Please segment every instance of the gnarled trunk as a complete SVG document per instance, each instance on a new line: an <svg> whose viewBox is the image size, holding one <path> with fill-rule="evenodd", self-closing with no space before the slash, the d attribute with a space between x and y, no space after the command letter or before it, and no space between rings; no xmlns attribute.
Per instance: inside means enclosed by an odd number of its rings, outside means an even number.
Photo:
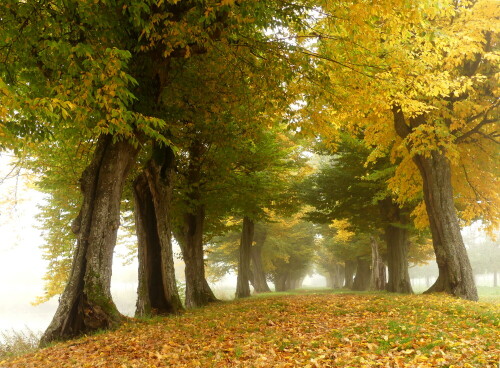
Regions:
<svg viewBox="0 0 500 368"><path fill-rule="evenodd" d="M347 260L346 262L345 260L345 269L344 267L345 275L345 282L344 287L347 288L352 289L353 287L353 281L354 275L356 271L356 262L351 260Z"/></svg>
<svg viewBox="0 0 500 368"><path fill-rule="evenodd" d="M387 290L391 292L404 293L413 293L409 274L408 263L408 247L409 243L408 230L405 226L409 224L409 219L407 215L403 214L399 206L390 199L386 199L378 203L382 215L385 219L387 223L385 227L385 239L387 247L387 253L388 279Z"/></svg>
<svg viewBox="0 0 500 368"><path fill-rule="evenodd" d="M262 249L264 245L267 236L267 232L265 228L261 228L260 226L256 226L257 228L254 235L255 243L250 249L251 253L252 279L251 279L252 285L256 293L265 292L269 292L271 291L267 283L262 260Z"/></svg>
<svg viewBox="0 0 500 368"><path fill-rule="evenodd" d="M241 237L239 249L239 253L238 272L237 279L236 298L250 297L249 277L250 271L251 249L253 241L254 231L254 222L249 218L246 215L243 220L243 224Z"/></svg>
<svg viewBox="0 0 500 368"><path fill-rule="evenodd" d="M72 225L72 229L77 235L77 246L68 283L61 297L59 305L52 321L42 337L40 344L44 345L50 341L64 339L100 329L106 329L118 325L123 317L118 311L111 297L110 288L113 255L120 219L120 205L122 192L127 175L137 156L139 150L126 141L113 142L112 135L102 135L99 139L91 162L80 178L83 200L79 215Z"/></svg>
<svg viewBox="0 0 500 368"><path fill-rule="evenodd" d="M439 275L435 283L427 292L446 292L462 298L477 301L478 297L471 266L461 234L457 215L455 210L451 177L451 165L445 154L436 150L425 156L416 154L413 159L419 170L423 181L423 187L424 199L432 233L433 244L439 271ZM395 128L398 134L403 138L407 136L417 127L425 122L425 116L421 115L410 119L406 122L404 114L399 106L393 106Z"/></svg>
<svg viewBox="0 0 500 368"><path fill-rule="evenodd" d="M366 260L361 257L357 257L357 268L355 277L353 282L352 289L358 291L363 291L368 289L370 285L371 274L370 265L370 261Z"/></svg>
<svg viewBox="0 0 500 368"><path fill-rule="evenodd" d="M419 168L424 181L424 198L429 219L435 253L439 271L438 279L425 293L436 292L446 292L462 298L477 301L478 297L471 266L461 234L457 216L455 211L451 178L451 168L448 159L440 153L432 152L430 157L415 156L414 160Z"/></svg>
<svg viewBox="0 0 500 368"><path fill-rule="evenodd" d="M142 174L138 177L134 183L135 215L138 240L139 266L139 275L138 296L136 311L136 316L177 313L184 310L178 292L176 282L171 239L170 208L172 193L173 159L173 153L170 148L164 148L159 156L163 160L159 162L153 159Z"/></svg>

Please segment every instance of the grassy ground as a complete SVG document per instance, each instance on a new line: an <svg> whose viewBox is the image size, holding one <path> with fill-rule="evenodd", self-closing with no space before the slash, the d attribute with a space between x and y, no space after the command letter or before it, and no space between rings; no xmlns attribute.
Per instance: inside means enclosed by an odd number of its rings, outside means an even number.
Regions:
<svg viewBox="0 0 500 368"><path fill-rule="evenodd" d="M500 304L500 287L496 287L478 286L477 288L480 302L485 302L497 304ZM414 292L418 294L419 294L423 292L428 288L419 287L421 288L414 288Z"/></svg>
<svg viewBox="0 0 500 368"><path fill-rule="evenodd" d="M238 301L218 303L174 317L158 318L145 321L132 320L118 330L74 340L0 363L0 367L18 368L39 367L119 367L124 368L141 367L483 367L498 367L500 352L500 304L474 303L456 299L443 295L421 295L407 296L384 293L340 293L304 291L293 295L270 294Z"/></svg>

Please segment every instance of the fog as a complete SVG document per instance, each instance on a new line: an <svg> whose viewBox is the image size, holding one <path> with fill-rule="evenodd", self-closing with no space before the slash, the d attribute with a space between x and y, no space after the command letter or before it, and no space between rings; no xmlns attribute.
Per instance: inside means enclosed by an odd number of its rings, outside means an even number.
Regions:
<svg viewBox="0 0 500 368"><path fill-rule="evenodd" d="M43 243L41 231L37 228L36 215L38 210L36 206L44 202L43 195L29 187L23 177L14 177L4 180L8 169L5 156L0 156L0 291L0 331L29 329L37 333L45 330L56 310L58 302L57 297L36 307L31 304L37 297L43 294L43 278L46 268L46 262L42 258L40 247ZM479 224L466 229L463 233L473 265L478 285L493 286L493 278L494 272L500 273L500 245L486 237L479 229ZM128 252L125 246L119 244L115 250L111 291L115 302L121 313L132 316L135 308L137 283L137 261L124 266L122 255ZM428 266L411 268L412 282L416 290L422 290L431 284L437 275L437 266L431 262ZM236 281L235 274L230 274L212 287L219 298L229 299L234 297ZM312 275L305 278L303 285L307 287L326 287L326 279L319 275ZM182 262L178 260L179 266L176 270L178 279L183 279L183 269Z"/></svg>

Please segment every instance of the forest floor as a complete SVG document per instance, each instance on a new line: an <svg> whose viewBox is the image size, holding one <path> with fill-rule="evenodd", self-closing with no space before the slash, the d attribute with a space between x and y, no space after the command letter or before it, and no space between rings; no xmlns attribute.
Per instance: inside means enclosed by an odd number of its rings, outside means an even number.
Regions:
<svg viewBox="0 0 500 368"><path fill-rule="evenodd" d="M293 294L268 294L237 301L216 303L204 308L188 311L182 315L141 320L132 319L118 330L99 333L52 346L23 356L0 362L0 368L57 367L118 367L122 368L171 367L479 367L500 367L500 304L462 301L445 295L416 295L408 296L385 293L340 293L307 291Z"/></svg>

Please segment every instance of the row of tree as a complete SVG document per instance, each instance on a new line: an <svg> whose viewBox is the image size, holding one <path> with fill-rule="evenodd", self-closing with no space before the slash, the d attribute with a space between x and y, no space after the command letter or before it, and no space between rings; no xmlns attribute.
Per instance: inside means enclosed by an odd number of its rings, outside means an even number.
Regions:
<svg viewBox="0 0 500 368"><path fill-rule="evenodd" d="M204 245L231 228L231 219L243 219L239 253L238 297L249 295L248 280L261 276L250 274L249 261L257 222L268 222L270 210L281 214L289 228L275 236L273 249L292 245L292 234L307 224L291 220L303 201L313 206L306 216L323 225L337 220L334 237L368 244L376 255L380 233L385 234L390 291L410 291L406 260L408 239L418 245L413 228L429 227L440 274L431 291L444 291L467 299L478 300L471 269L460 233L459 217L467 222L481 217L486 225L497 225L499 197L494 185L497 179L499 89L498 20L500 9L495 0L429 2L418 4L404 0L335 2L319 0L272 1L244 0L4 0L0 5L0 148L13 150L27 167L39 175L39 188L50 196L41 216L46 228L46 254L50 261L46 298L62 292L57 312L42 339L43 343L117 325L123 320L110 294L111 266L120 222L133 224L138 237L139 279L137 314L176 313L182 310L173 270L172 233L179 242L186 265L186 307L198 307L216 300L205 278ZM275 261L273 279L279 289L298 284L305 266L291 256ZM332 155L332 162L308 179L303 150L314 145ZM373 282L382 288L382 262L374 256L371 269L380 271ZM315 242L313 230L300 240L306 254Z"/></svg>

